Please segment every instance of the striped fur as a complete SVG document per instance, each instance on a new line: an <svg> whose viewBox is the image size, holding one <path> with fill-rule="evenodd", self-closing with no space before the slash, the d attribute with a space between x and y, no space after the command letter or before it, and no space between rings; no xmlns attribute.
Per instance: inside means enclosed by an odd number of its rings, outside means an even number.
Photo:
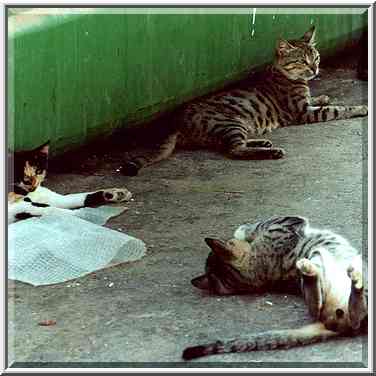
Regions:
<svg viewBox="0 0 376 376"><path fill-rule="evenodd" d="M187 348L182 355L185 360L207 355L230 352L241 352L291 347L325 340L332 337L356 334L366 329L368 315L367 310L368 291L363 281L361 256L357 250L352 247L346 239L328 230L319 230L311 228L304 217L274 217L267 220L253 224L242 225L234 232L234 238L225 242L215 239L205 239L212 251L207 259L206 273L191 280L194 286L220 295L258 292L272 289L295 286L300 288L309 311L316 323L297 329L270 331L252 335L248 338L231 341L219 341L204 345Z"/></svg>
<svg viewBox="0 0 376 376"><path fill-rule="evenodd" d="M183 359L188 360L204 356L219 354L241 352L260 351L273 350L282 348L287 349L296 346L308 345L317 342L321 342L333 337L337 337L338 333L326 329L322 323L315 323L298 329L269 331L252 335L245 339L238 339L225 342L221 341L217 341L213 343L192 347L185 349L183 353Z"/></svg>
<svg viewBox="0 0 376 376"><path fill-rule="evenodd" d="M315 29L313 26L301 39L288 41L280 40L277 44L274 63L255 80L233 89L204 97L183 106L173 116L170 135L157 147L144 155L137 156L125 162L121 169L124 175L136 175L140 169L167 158L174 150L177 145L213 148L234 159L273 159L282 158L285 153L283 149L273 146L269 140L248 138L252 135L262 135L276 128L292 125L321 122L367 115L367 106L328 106L329 98L324 95L315 98L311 97L308 82L319 73L320 54L315 47Z"/></svg>

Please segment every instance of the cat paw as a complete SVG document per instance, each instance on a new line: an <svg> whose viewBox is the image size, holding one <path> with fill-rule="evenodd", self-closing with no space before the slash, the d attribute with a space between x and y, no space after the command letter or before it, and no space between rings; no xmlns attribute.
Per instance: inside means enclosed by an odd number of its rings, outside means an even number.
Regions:
<svg viewBox="0 0 376 376"><path fill-rule="evenodd" d="M261 145L263 147L270 148L274 147L273 146L272 142L266 139L264 140L262 140Z"/></svg>
<svg viewBox="0 0 376 376"><path fill-rule="evenodd" d="M312 277L318 275L318 270L316 266L308 259L306 258L302 258L296 262L296 266L299 271L304 275Z"/></svg>
<svg viewBox="0 0 376 376"><path fill-rule="evenodd" d="M254 140L248 140L247 143L247 147L258 147L271 148L273 145L271 141L267 139L256 139Z"/></svg>
<svg viewBox="0 0 376 376"><path fill-rule="evenodd" d="M125 162L118 170L122 174L126 176L137 176L138 174L139 168L136 163L129 161Z"/></svg>
<svg viewBox="0 0 376 376"><path fill-rule="evenodd" d="M111 189L105 189L101 190L91 193L87 194L84 203L84 207L94 207L105 204L110 203L117 203L127 201L132 197L132 194L125 188L116 189L118 188L113 188Z"/></svg>
<svg viewBox="0 0 376 376"><path fill-rule="evenodd" d="M328 105L330 103L330 99L329 96L325 95L321 95L316 98L316 105L323 106Z"/></svg>
<svg viewBox="0 0 376 376"><path fill-rule="evenodd" d="M132 197L132 193L125 188L113 188L111 189L107 189L103 190L103 196L105 201L111 203L115 203L127 201Z"/></svg>
<svg viewBox="0 0 376 376"><path fill-rule="evenodd" d="M271 148L270 150L271 154L271 158L274 159L280 159L284 157L286 153L285 153L284 149L280 148Z"/></svg>
<svg viewBox="0 0 376 376"><path fill-rule="evenodd" d="M356 114L359 116L367 116L368 114L368 106L364 105L360 106L357 106L356 109Z"/></svg>
<svg viewBox="0 0 376 376"><path fill-rule="evenodd" d="M363 282L362 275L361 271L357 270L351 265L350 265L347 270L347 273L352 282L352 285L358 290L359 290L363 288Z"/></svg>

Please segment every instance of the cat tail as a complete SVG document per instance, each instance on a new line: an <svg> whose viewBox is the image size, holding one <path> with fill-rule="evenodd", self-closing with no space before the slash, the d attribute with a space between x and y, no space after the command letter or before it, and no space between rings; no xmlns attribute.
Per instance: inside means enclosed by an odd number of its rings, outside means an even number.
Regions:
<svg viewBox="0 0 376 376"><path fill-rule="evenodd" d="M161 144L154 148L146 154L136 156L131 159L127 161L120 167L119 171L123 174L127 176L134 176L138 174L139 170L145 167L165 159L169 157L173 152L175 148L179 134L178 132L174 132L169 135L165 138Z"/></svg>
<svg viewBox="0 0 376 376"><path fill-rule="evenodd" d="M321 322L316 323L304 326L298 329L278 330L268 331L252 335L246 339L238 339L225 342L219 341L214 343L186 348L183 352L182 356L184 360L189 360L200 357L217 354L229 353L272 350L280 348L288 348L298 346L306 345L317 342L321 342L333 337L339 336L340 333L328 330Z"/></svg>

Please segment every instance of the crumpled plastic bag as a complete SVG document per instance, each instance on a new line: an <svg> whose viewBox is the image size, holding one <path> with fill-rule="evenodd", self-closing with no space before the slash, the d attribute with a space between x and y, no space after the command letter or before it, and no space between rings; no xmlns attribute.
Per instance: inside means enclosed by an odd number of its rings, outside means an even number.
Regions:
<svg viewBox="0 0 376 376"><path fill-rule="evenodd" d="M102 226L109 219L122 213L126 209L123 207L102 206L97 208L84 208L72 211L72 215L56 213L35 217L10 224L8 228L8 278L31 284L35 286L54 284L63 282L80 277L100 269L116 264L138 260L146 254L146 248L144 242L136 238Z"/></svg>

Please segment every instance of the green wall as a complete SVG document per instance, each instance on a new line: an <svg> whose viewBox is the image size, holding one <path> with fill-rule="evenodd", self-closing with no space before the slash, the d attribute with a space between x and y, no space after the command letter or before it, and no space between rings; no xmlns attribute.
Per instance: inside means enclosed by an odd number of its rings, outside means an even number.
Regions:
<svg viewBox="0 0 376 376"><path fill-rule="evenodd" d="M116 9L95 9L91 10L67 9L32 10L8 15L8 144L16 149L33 147L51 138L53 149L60 151L86 142L93 137L108 133L117 126L126 126L142 121L159 112L243 76L249 69L271 61L276 37L294 38L301 35L313 24L317 25L319 50L324 54L333 53L351 39L356 38L366 25L367 17L364 9L253 9Z"/></svg>

